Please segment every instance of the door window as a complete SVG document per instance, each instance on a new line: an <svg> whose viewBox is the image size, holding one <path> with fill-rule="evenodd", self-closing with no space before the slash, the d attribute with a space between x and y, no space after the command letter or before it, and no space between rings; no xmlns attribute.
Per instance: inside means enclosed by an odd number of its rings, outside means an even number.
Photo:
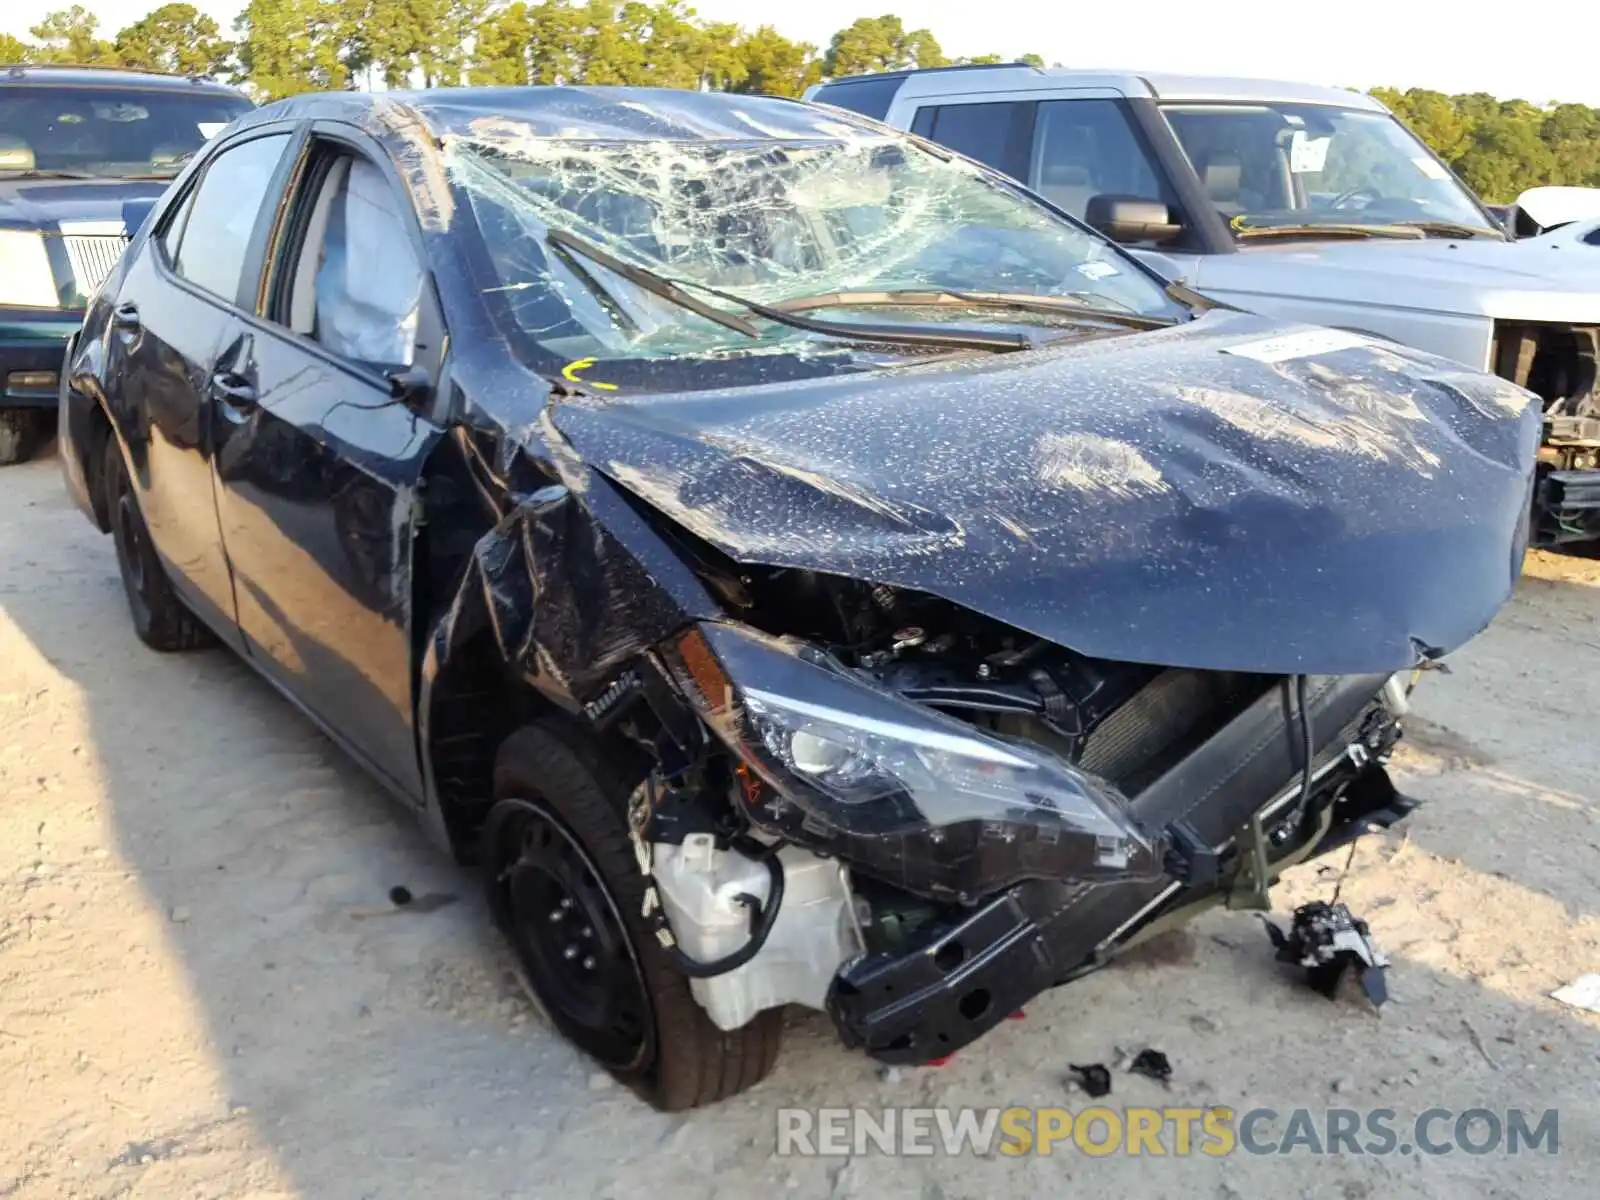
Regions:
<svg viewBox="0 0 1600 1200"><path fill-rule="evenodd" d="M169 266L176 263L178 251L189 214L194 204L198 188L191 188L168 219L163 230L157 237Z"/></svg>
<svg viewBox="0 0 1600 1200"><path fill-rule="evenodd" d="M893 76L847 80L823 85L813 97L813 101L847 109L876 120L883 120L903 80L904 76Z"/></svg>
<svg viewBox="0 0 1600 1200"><path fill-rule="evenodd" d="M1103 194L1163 201L1175 210L1176 202L1132 127L1120 102L1109 99L1043 101L1039 106L1034 175L1037 191L1063 210L1082 220L1091 197Z"/></svg>
<svg viewBox="0 0 1600 1200"><path fill-rule="evenodd" d="M316 341L333 353L355 361L392 368L412 365L424 274L411 240L409 222L384 171L365 158L342 154L332 160L326 172L313 175L301 245L290 273L286 322L293 331Z"/></svg>
<svg viewBox="0 0 1600 1200"><path fill-rule="evenodd" d="M289 135L279 134L254 139L223 151L208 164L192 203L185 205L179 216L187 215L180 230L175 222L166 232L180 235L173 267L179 275L232 304L236 300L252 235Z"/></svg>
<svg viewBox="0 0 1600 1200"><path fill-rule="evenodd" d="M919 109L912 125L913 132L1021 180L1026 180L1029 146L1032 135L1034 104L1027 102L994 102L987 103L950 104Z"/></svg>

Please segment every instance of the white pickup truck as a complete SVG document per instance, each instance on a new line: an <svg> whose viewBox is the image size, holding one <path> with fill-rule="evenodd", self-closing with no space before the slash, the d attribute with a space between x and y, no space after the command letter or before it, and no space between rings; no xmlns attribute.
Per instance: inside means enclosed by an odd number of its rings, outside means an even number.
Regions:
<svg viewBox="0 0 1600 1200"><path fill-rule="evenodd" d="M941 68L838 79L810 89L805 99L849 109L949 147L1017 179L1059 208L1130 248L1158 271L1217 299L1263 314L1379 335L1496 373L1536 392L1545 401L1546 435L1536 496L1533 538L1540 545L1600 538L1600 255L1556 254L1532 240L1517 241L1441 160L1370 96L1347 90L1262 81L1038 68L1015 65Z"/></svg>

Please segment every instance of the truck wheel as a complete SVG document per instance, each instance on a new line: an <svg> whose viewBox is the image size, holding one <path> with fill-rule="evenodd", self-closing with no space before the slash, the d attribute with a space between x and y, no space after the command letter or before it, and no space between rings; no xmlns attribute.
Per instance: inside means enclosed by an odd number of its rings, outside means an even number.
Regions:
<svg viewBox="0 0 1600 1200"><path fill-rule="evenodd" d="M142 641L155 650L166 652L193 650L213 643L213 635L183 604L173 590L152 543L129 478L117 437L107 438L103 474L106 491L106 508L110 519L118 563L135 631Z"/></svg>
<svg viewBox="0 0 1600 1200"><path fill-rule="evenodd" d="M554 722L537 722L514 733L500 748L494 774L495 804L485 824L483 845L490 907L515 956L533 1000L563 1035L654 1106L666 1112L689 1109L730 1097L760 1082L775 1064L782 1035L782 1009L765 1010L742 1028L726 1033L713 1024L691 993L688 978L672 965L641 915L646 885L630 842L625 815L628 798L638 780L585 735Z"/></svg>
<svg viewBox="0 0 1600 1200"><path fill-rule="evenodd" d="M13 410L0 410L0 465L9 465L27 461L44 441L48 426L46 418L55 414L31 409Z"/></svg>

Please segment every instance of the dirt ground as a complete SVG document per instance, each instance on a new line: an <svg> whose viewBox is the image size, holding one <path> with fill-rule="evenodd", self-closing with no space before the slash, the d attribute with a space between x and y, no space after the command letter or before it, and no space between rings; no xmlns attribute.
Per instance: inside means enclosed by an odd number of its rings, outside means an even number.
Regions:
<svg viewBox="0 0 1600 1200"><path fill-rule="evenodd" d="M1328 1003L1278 965L1254 915L1214 912L1144 956L1046 996L945 1067L886 1073L837 1045L822 1017L796 1013L777 1072L754 1092L711 1110L670 1118L648 1110L557 1039L522 1000L484 914L475 878L439 857L402 814L286 703L225 652L159 657L134 640L109 545L69 505L51 460L0 473L0 1197L245 1197L752 1196L978 1197L1002 1194L1218 1197L1591 1196L1600 1164L1600 1020L1547 999L1550 989L1600 966L1600 738L1600 563L1538 556L1499 622L1425 682L1398 773L1402 788L1430 802L1401 833L1361 841L1343 891L1392 956L1392 1002L1379 1017L1353 1003ZM1048 1157L778 1158L774 1153L779 1106L1085 1104L1063 1084L1067 1067L1145 1045L1166 1051L1176 1068L1170 1087L1119 1073L1111 1103L1397 1109L1403 1122L1428 1107L1560 1109L1559 1155L1088 1157L1067 1146ZM1333 888L1328 863L1299 867L1279 896L1279 913ZM420 899L399 910L386 897L399 884Z"/></svg>

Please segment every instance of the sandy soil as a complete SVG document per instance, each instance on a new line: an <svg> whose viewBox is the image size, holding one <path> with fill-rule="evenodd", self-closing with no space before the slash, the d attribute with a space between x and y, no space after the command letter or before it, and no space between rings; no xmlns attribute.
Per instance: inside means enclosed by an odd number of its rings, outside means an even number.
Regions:
<svg viewBox="0 0 1600 1200"><path fill-rule="evenodd" d="M289 706L225 652L159 657L134 641L109 546L68 504L51 461L0 471L0 1132L0 1197L728 1196L945 1197L1016 1195L1442 1197L1591 1195L1600 1160L1600 1020L1549 1001L1550 989L1600 965L1600 904L1595 890L1600 808L1600 564L1539 556L1501 620L1424 686L1401 785L1430 802L1400 835L1364 839L1343 890L1393 956L1393 1003L1380 1015L1320 999L1275 965L1255 916L1215 912L1145 956L1047 996L944 1068L887 1073L835 1045L823 1019L798 1013L776 1075L749 1095L712 1110L672 1119L647 1110L561 1043L522 1002L484 916L475 880L435 854L408 822ZM1066 1067L1146 1044L1165 1050L1176 1067L1171 1088L1119 1074L1113 1102L1328 1107L1560 1108L1559 1157L1087 1158L1069 1149L1046 1158L777 1159L774 1110L783 1104L1083 1104L1063 1086ZM1332 889L1327 864L1300 867L1280 896L1280 911ZM397 911L386 896L398 884L426 901Z"/></svg>

